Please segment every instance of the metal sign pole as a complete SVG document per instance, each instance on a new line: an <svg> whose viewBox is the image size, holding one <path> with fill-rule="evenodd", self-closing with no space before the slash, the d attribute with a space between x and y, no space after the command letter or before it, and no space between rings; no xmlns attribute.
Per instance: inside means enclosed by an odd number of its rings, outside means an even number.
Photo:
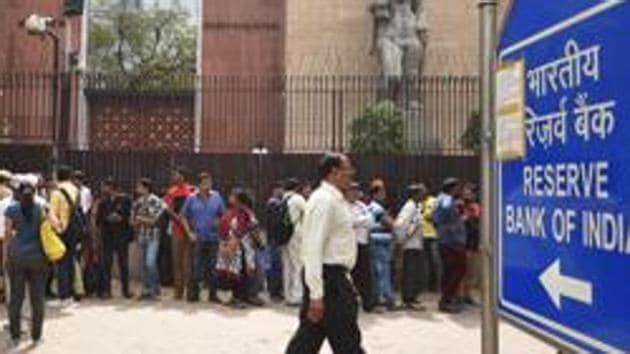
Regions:
<svg viewBox="0 0 630 354"><path fill-rule="evenodd" d="M482 199L483 210L481 222L483 283L482 288L482 354L498 354L498 321L496 291L496 281L494 216L496 216L494 184L494 127L496 83L495 82L496 56L495 52L497 15L497 0L479 0L480 60L480 77L481 81L480 94L480 102L482 126L481 148Z"/></svg>

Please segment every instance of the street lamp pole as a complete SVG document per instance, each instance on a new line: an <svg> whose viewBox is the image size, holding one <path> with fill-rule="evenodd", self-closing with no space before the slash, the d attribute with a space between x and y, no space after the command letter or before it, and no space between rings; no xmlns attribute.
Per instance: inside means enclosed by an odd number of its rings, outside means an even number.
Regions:
<svg viewBox="0 0 630 354"><path fill-rule="evenodd" d="M53 66L52 89L52 166L52 175L54 180L57 180L57 176L60 156L60 130L61 126L60 121L59 88L59 83L60 79L59 75L60 39L56 34L50 31L46 31L47 36L51 38L53 43Z"/></svg>
<svg viewBox="0 0 630 354"><path fill-rule="evenodd" d="M52 127L52 146L51 150L52 160L52 175L54 180L57 180L57 175L60 153L60 132L61 126L59 97L60 65L60 38L50 27L55 24L55 19L51 17L46 17L33 14L23 20L23 24L28 33L32 35L46 36L51 38L53 46L53 65L51 93Z"/></svg>
<svg viewBox="0 0 630 354"><path fill-rule="evenodd" d="M263 161L264 156L269 154L269 148L265 147L263 143L258 143L252 150L252 154L257 155L257 166L256 191L257 197L256 197L258 205L262 205L263 193L262 189Z"/></svg>

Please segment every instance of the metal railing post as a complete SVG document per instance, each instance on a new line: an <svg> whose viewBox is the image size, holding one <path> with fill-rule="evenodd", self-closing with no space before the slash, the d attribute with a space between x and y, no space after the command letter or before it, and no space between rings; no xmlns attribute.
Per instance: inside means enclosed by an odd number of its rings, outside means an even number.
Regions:
<svg viewBox="0 0 630 354"><path fill-rule="evenodd" d="M494 107L496 91L495 77L496 61L496 42L497 0L479 0L478 4L479 8L480 72L480 106L482 126L481 151L482 202L483 210L481 222L483 283L482 288L483 303L482 316L482 336L481 345L483 354L497 354L499 350L497 301L496 297L495 236L495 217L496 213L494 179L494 135L495 116Z"/></svg>

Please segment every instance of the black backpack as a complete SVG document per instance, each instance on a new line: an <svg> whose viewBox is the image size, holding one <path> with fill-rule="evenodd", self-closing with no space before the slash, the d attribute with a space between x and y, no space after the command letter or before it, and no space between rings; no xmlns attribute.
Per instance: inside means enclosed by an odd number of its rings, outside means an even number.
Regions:
<svg viewBox="0 0 630 354"><path fill-rule="evenodd" d="M71 210L69 223L66 229L63 234L67 237L73 237L76 242L80 242L87 236L88 232L88 227L87 218L84 214L78 200L75 202L72 201L69 195L65 190L60 188L59 190L62 194L69 205ZM80 198L80 193L78 198Z"/></svg>
<svg viewBox="0 0 630 354"><path fill-rule="evenodd" d="M289 197L287 198L283 198L280 202L269 205L268 228L269 238L279 245L284 245L289 242L294 232L295 227L291 221L288 204Z"/></svg>

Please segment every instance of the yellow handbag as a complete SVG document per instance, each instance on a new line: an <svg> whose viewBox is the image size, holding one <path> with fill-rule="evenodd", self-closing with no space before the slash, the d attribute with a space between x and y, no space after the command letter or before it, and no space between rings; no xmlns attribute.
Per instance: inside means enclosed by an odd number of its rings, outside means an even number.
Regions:
<svg viewBox="0 0 630 354"><path fill-rule="evenodd" d="M62 241L54 230L49 220L45 218L42 222L40 230L40 236L43 250L48 259L52 262L55 262L61 259L64 255L66 251L66 247Z"/></svg>

